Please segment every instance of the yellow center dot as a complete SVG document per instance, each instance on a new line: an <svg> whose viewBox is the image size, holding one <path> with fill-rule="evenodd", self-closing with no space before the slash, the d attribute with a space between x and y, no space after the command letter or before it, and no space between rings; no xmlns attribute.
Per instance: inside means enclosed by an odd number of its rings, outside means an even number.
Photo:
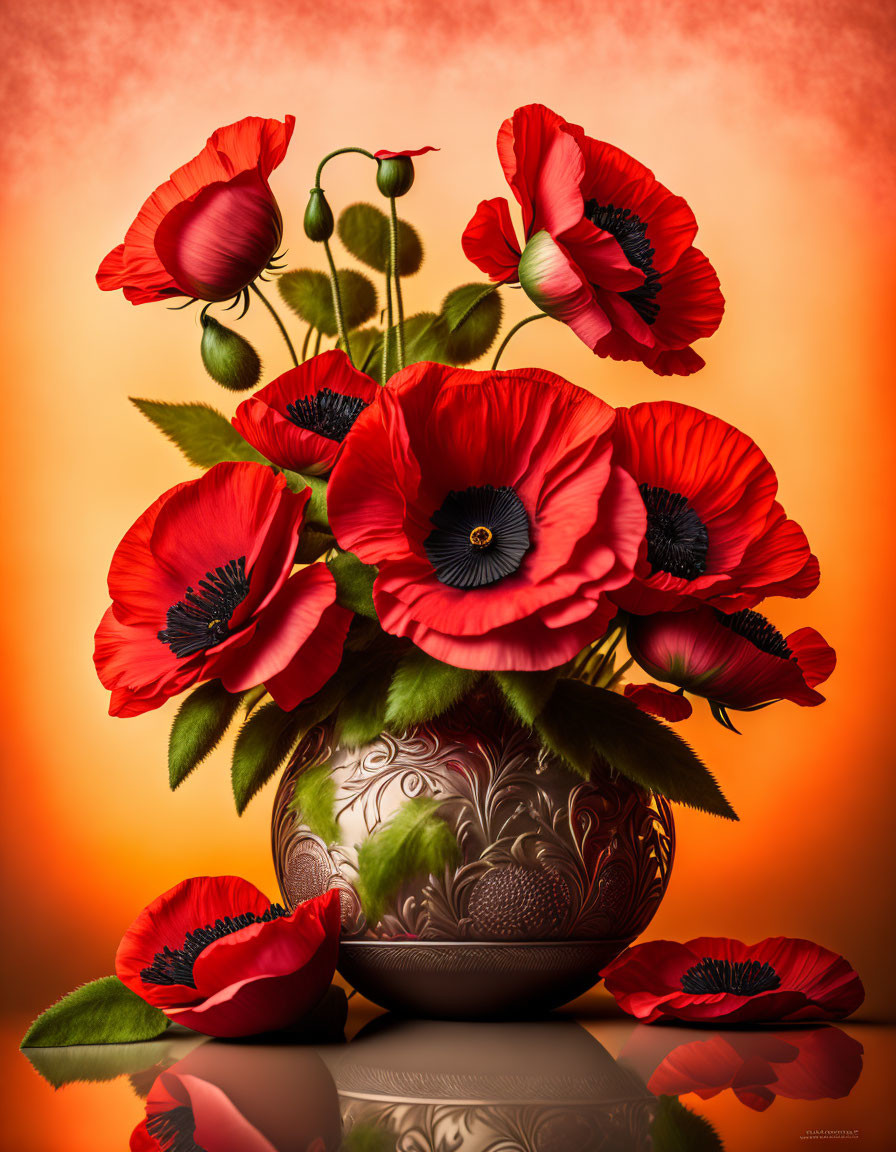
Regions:
<svg viewBox="0 0 896 1152"><path fill-rule="evenodd" d="M471 532L469 538L471 545L478 548L483 548L487 546L491 543L493 536L492 532L488 527L482 526L477 526Z"/></svg>

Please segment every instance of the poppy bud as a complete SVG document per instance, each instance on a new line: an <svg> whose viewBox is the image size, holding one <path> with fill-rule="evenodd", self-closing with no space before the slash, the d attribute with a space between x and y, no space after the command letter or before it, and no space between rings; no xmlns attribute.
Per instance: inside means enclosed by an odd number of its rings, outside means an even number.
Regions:
<svg viewBox="0 0 896 1152"><path fill-rule="evenodd" d="M201 318L203 329L201 344L201 355L204 366L211 377L222 386L234 391L245 391L255 387L261 375L261 362L255 350L244 337L223 325L204 312Z"/></svg>
<svg viewBox="0 0 896 1152"><path fill-rule="evenodd" d="M407 156L396 156L378 160L378 164L376 180L378 188L383 195L389 198L395 198L405 195L413 185L415 174L412 160Z"/></svg>
<svg viewBox="0 0 896 1152"><path fill-rule="evenodd" d="M324 242L330 239L334 230L334 219L332 211L321 188L317 187L311 189L309 201L304 214L304 230L309 239L316 242Z"/></svg>

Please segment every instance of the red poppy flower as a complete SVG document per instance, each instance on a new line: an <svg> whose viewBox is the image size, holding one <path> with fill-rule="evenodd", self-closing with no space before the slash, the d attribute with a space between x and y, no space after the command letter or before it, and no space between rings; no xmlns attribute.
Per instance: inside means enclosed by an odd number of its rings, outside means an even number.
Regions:
<svg viewBox="0 0 896 1152"><path fill-rule="evenodd" d="M268 184L268 178L285 156L296 119L288 115L283 122L251 116L214 132L200 154L179 169L147 199L121 244L107 254L96 275L101 290L123 289L125 297L135 305L184 295L208 301L222 301L238 295L267 267L283 238L281 213Z"/></svg>
<svg viewBox="0 0 896 1152"><path fill-rule="evenodd" d="M312 565L291 575L297 540L310 493L292 494L282 477L262 464L222 462L197 479L175 486L158 499L131 527L114 554L109 573L110 605L97 631L94 658L100 680L111 692L110 714L129 717L151 710L197 682L219 678L228 691L238 692L263 683L279 705L289 710L320 688L338 667L352 614L337 604L335 582L324 565Z"/></svg>
<svg viewBox="0 0 896 1152"><path fill-rule="evenodd" d="M541 104L520 107L498 132L498 154L506 178L522 210L524 241L518 243L505 198L481 201L461 240L466 256L496 282L518 282L544 312L566 323L595 353L621 360L640 360L658 374L691 374L705 363L690 346L694 340L714 333L725 310L718 279L707 258L692 245L698 227L688 204L659 183L651 171L619 149L586 136L581 127L569 123Z"/></svg>
<svg viewBox="0 0 896 1152"><path fill-rule="evenodd" d="M283 374L239 405L232 422L243 437L268 459L280 467L303 473L317 475L328 472L332 468L338 448L362 410L376 398L380 388L369 377L355 370L346 354L339 350L332 350L312 358Z"/></svg>
<svg viewBox="0 0 896 1152"><path fill-rule="evenodd" d="M161 1009L172 1021L211 1036L248 1035L288 1027L305 1017L329 988L335 969L340 928L339 891L333 890L297 906L292 912L269 901L255 886L238 877L197 877L180 883L146 906L124 935L116 955L116 972L120 980L146 1001Z"/></svg>
<svg viewBox="0 0 896 1152"><path fill-rule="evenodd" d="M776 498L777 476L765 456L750 438L722 420L686 405L664 401L617 409L616 460L638 483L647 512L647 531L633 582L612 596L622 608L638 614L694 607L704 601L729 612L751 607L770 595L805 597L819 583L819 567L800 526L788 519Z"/></svg>
<svg viewBox="0 0 896 1152"><path fill-rule="evenodd" d="M774 937L749 946L732 939L706 937L682 943L662 940L638 945L627 950L600 973L607 988L624 1011L648 1024L660 1019L722 1023L821 1020L841 1019L853 1013L864 1000L864 989L857 974L844 958L807 940Z"/></svg>
<svg viewBox="0 0 896 1152"><path fill-rule="evenodd" d="M613 612L605 593L627 581L644 533L644 509L630 476L612 464L613 410L593 395L548 372L532 369L509 372L479 372L420 362L397 374L360 417L340 450L328 489L329 518L340 546L379 568L372 595L383 629L408 638L435 658L459 667L498 670L535 670L558 666L604 632Z"/></svg>
<svg viewBox="0 0 896 1152"><path fill-rule="evenodd" d="M704 697L723 708L751 709L782 698L804 706L816 706L826 699L815 688L832 674L836 661L835 653L816 630L803 627L785 638L763 615L748 609L727 615L705 606L695 611L666 613L629 618L627 641L631 655L651 675ZM680 698L654 685L649 712L666 703L657 694ZM648 704L643 692L631 693L640 707Z"/></svg>
<svg viewBox="0 0 896 1152"><path fill-rule="evenodd" d="M638 1026L620 1054L620 1062L634 1068L654 1095L678 1095L693 1093L705 1101L730 1088L740 1102L757 1111L765 1111L777 1097L806 1100L837 1099L848 1096L862 1072L863 1045L839 1028L826 1025L807 1030L791 1029L781 1032L741 1032L735 1030L680 1042L684 1030Z"/></svg>
<svg viewBox="0 0 896 1152"><path fill-rule="evenodd" d="M654 684L627 684L623 694L644 711L672 722L676 722L689 718L692 713L692 705L681 692L672 692Z"/></svg>

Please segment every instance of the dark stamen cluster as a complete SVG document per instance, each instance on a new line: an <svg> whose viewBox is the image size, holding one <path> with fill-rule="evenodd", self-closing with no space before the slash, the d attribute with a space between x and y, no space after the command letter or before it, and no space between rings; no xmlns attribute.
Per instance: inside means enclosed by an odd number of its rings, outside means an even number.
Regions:
<svg viewBox="0 0 896 1152"><path fill-rule="evenodd" d="M518 570L530 546L529 521L524 505L511 486L480 485L459 492L451 491L431 518L434 530L424 542L424 548L439 581L452 587L475 588L493 584Z"/></svg>
<svg viewBox="0 0 896 1152"><path fill-rule="evenodd" d="M720 623L745 639L764 652L783 659L792 659L793 655L783 635L761 614L752 610L744 609L729 615L719 612L718 617Z"/></svg>
<svg viewBox="0 0 896 1152"><path fill-rule="evenodd" d="M708 530L684 496L661 487L641 484L639 488L647 510L647 559L654 571L660 570L681 578L691 580L705 572L709 543Z"/></svg>
<svg viewBox="0 0 896 1152"><path fill-rule="evenodd" d="M195 1140L195 1129L196 1125L194 1113L190 1107L183 1105L149 1116L146 1121L146 1130L163 1152L206 1152Z"/></svg>
<svg viewBox="0 0 896 1152"><path fill-rule="evenodd" d="M584 209L585 216L598 227L614 236L632 266L642 271L645 276L643 283L636 288L619 294L638 312L647 325L653 325L658 315L660 306L656 298L662 287L662 273L654 269L653 260L655 252L647 237L646 224L629 209L618 208L613 205L601 205L593 199L586 202Z"/></svg>
<svg viewBox="0 0 896 1152"><path fill-rule="evenodd" d="M770 964L752 960L735 962L704 957L681 976L681 989L688 994L703 994L726 993L749 996L779 988L781 979Z"/></svg>
<svg viewBox="0 0 896 1152"><path fill-rule="evenodd" d="M286 412L289 420L302 429L310 431L333 441L340 442L344 440L360 413L368 406L367 402L359 398L335 392L328 388L324 388L311 396L301 398L287 405Z"/></svg>
<svg viewBox="0 0 896 1152"><path fill-rule="evenodd" d="M167 610L167 627L158 633L158 639L168 646L177 657L185 657L210 648L226 639L229 634L229 623L235 609L248 595L250 587L246 572L245 556L207 573L205 579L199 582L199 592L188 586L185 597Z"/></svg>
<svg viewBox="0 0 896 1152"><path fill-rule="evenodd" d="M289 910L278 904L274 904L260 916L249 912L217 919L214 923L188 933L182 946L176 950L166 947L154 957L152 963L140 972L141 979L147 983L162 985L185 985L194 988L193 966L200 953L214 941L254 924L265 923L290 914Z"/></svg>

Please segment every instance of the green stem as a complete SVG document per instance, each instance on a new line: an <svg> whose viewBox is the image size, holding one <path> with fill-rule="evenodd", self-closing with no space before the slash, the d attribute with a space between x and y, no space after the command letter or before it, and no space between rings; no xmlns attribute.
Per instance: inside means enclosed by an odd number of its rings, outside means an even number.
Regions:
<svg viewBox="0 0 896 1152"><path fill-rule="evenodd" d="M358 147L344 147L331 152L322 159L318 167L315 180L316 187L320 188L321 175L326 164L333 158L343 154L356 153L361 154L371 159L376 159L374 155L365 149Z"/></svg>
<svg viewBox="0 0 896 1152"><path fill-rule="evenodd" d="M530 316L520 321L512 327L498 349L492 364L492 371L497 368L500 358L504 350L514 335L524 326L532 322L546 317L546 313L541 312Z"/></svg>
<svg viewBox="0 0 896 1152"><path fill-rule="evenodd" d="M316 337L313 356L319 355L321 346L322 338L322 332L318 329Z"/></svg>
<svg viewBox="0 0 896 1152"><path fill-rule="evenodd" d="M307 357L311 336L314 329L314 325L309 325L308 329L305 336L302 348L301 361L304 363Z"/></svg>
<svg viewBox="0 0 896 1152"><path fill-rule="evenodd" d="M250 287L259 298L272 316L280 331L286 343L294 365L298 367L298 361L295 350L288 334L277 312L258 287L256 283L252 282Z"/></svg>
<svg viewBox="0 0 896 1152"><path fill-rule="evenodd" d="M403 302L401 293L400 278L398 263L398 221L395 198L391 196L390 201L391 212L390 219L390 265L395 291L398 318L397 341L397 359L399 371L405 367L404 319Z"/></svg>
<svg viewBox="0 0 896 1152"><path fill-rule="evenodd" d="M330 271L332 295L337 324L339 338L350 361L354 365L344 318L342 301L337 272L333 258L329 241L324 241L323 243Z"/></svg>
<svg viewBox="0 0 896 1152"><path fill-rule="evenodd" d="M387 311L386 324L384 330L381 375L381 383L384 387L388 378L388 360L393 324L393 308L390 269L387 265L385 276L385 284Z"/></svg>

